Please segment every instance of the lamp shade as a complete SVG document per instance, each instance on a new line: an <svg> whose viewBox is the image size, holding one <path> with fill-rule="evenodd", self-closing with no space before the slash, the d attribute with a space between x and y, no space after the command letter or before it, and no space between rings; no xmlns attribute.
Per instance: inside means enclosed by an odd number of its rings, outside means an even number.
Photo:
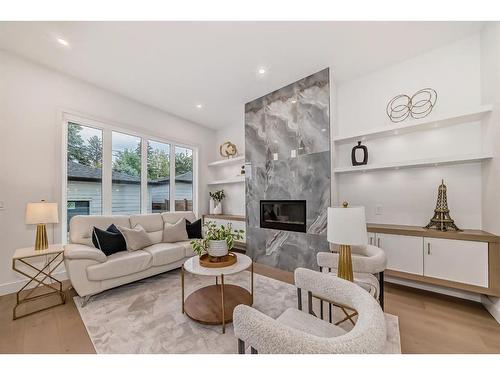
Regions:
<svg viewBox="0 0 500 375"><path fill-rule="evenodd" d="M26 211L25 220L26 224L41 224L58 223L58 208L57 203L50 203L42 201L43 202L28 203L26 207Z"/></svg>
<svg viewBox="0 0 500 375"><path fill-rule="evenodd" d="M330 207L328 210L327 237L329 242L339 245L367 245L367 233L365 211L364 207Z"/></svg>

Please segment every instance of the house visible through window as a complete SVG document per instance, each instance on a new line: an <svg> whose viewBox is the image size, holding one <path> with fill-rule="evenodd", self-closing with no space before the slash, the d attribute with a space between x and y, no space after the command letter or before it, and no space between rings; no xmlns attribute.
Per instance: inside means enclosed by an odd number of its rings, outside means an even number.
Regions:
<svg viewBox="0 0 500 375"><path fill-rule="evenodd" d="M70 219L76 215L127 214L193 210L194 192L193 188L194 160L193 156L195 149L167 142L149 139L145 136L135 135L109 129L105 125L88 126L73 120L67 122L67 139L66 148L67 158L66 193L66 217L65 224L69 225Z"/></svg>
<svg viewBox="0 0 500 375"><path fill-rule="evenodd" d="M98 215L102 213L102 130L89 127L70 122L67 129L67 174L66 178L67 212L67 223L74 215L87 215L91 214Z"/></svg>

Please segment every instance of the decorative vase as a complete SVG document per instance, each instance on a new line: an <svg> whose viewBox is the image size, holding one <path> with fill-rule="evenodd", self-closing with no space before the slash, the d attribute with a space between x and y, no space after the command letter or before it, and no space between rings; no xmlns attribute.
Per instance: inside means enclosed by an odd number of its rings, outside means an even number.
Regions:
<svg viewBox="0 0 500 375"><path fill-rule="evenodd" d="M214 205L213 214L217 215L221 215L222 213L222 202L220 201L218 202L214 202Z"/></svg>
<svg viewBox="0 0 500 375"><path fill-rule="evenodd" d="M351 157L352 164L353 166L366 165L368 161L368 150L366 146L365 145L361 145L361 141L358 141L358 145L352 148ZM362 150L363 152L363 159L360 161L358 161L356 153L357 150Z"/></svg>
<svg viewBox="0 0 500 375"><path fill-rule="evenodd" d="M228 253L228 248L227 244L225 240L210 240L208 243L208 247L207 252L209 256L214 257L222 257L227 255Z"/></svg>

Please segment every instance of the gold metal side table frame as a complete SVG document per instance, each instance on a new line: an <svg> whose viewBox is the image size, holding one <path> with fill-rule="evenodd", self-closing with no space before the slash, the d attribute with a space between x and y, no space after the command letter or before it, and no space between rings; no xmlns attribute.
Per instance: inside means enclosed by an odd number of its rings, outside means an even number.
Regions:
<svg viewBox="0 0 500 375"><path fill-rule="evenodd" d="M221 318L222 332L224 335L226 326L225 307L225 300L224 296L225 292L225 286L226 286L223 272L221 274L215 277L215 285L218 286L220 285L221 305ZM185 314L186 313L185 306L185 269L183 264L181 267L181 295L182 313ZM254 299L254 262L252 261L250 266L244 270L250 270L250 301L249 305L252 306Z"/></svg>
<svg viewBox="0 0 500 375"><path fill-rule="evenodd" d="M53 307L65 304L66 298L62 286L62 282L55 278L52 274L62 263L64 260L64 253L62 252L49 255L54 255L52 259L40 268L38 268L24 259L35 258L37 257L17 258L12 259L12 269L21 274L29 279L21 289L16 294L16 304L13 310L13 320L28 316L38 312L46 310ZM26 303L48 297L53 295L59 295L61 302L24 314L20 315L17 314L17 309L22 305ZM44 286L52 290L46 293L32 296L33 292ZM30 274L16 266L20 263L31 269L34 273ZM27 290L27 287L32 283L36 283L35 287ZM23 291L27 293L23 297L22 295ZM52 284L57 284L57 287L56 287ZM46 254L40 254L41 256Z"/></svg>

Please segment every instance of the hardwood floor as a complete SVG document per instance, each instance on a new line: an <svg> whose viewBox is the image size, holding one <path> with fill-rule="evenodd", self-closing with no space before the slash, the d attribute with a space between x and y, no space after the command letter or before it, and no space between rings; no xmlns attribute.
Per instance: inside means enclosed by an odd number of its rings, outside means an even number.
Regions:
<svg viewBox="0 0 500 375"><path fill-rule="evenodd" d="M500 353L500 325L490 315L480 303L468 301L402 286L386 283L386 296L385 300L386 312L399 316L402 349L402 353ZM95 351L74 303L72 297L76 294L72 289L67 292L67 304L12 321L12 308L15 303L15 294L0 296L0 353L94 353ZM293 283L293 274L267 266L257 264L254 272L289 283Z"/></svg>

